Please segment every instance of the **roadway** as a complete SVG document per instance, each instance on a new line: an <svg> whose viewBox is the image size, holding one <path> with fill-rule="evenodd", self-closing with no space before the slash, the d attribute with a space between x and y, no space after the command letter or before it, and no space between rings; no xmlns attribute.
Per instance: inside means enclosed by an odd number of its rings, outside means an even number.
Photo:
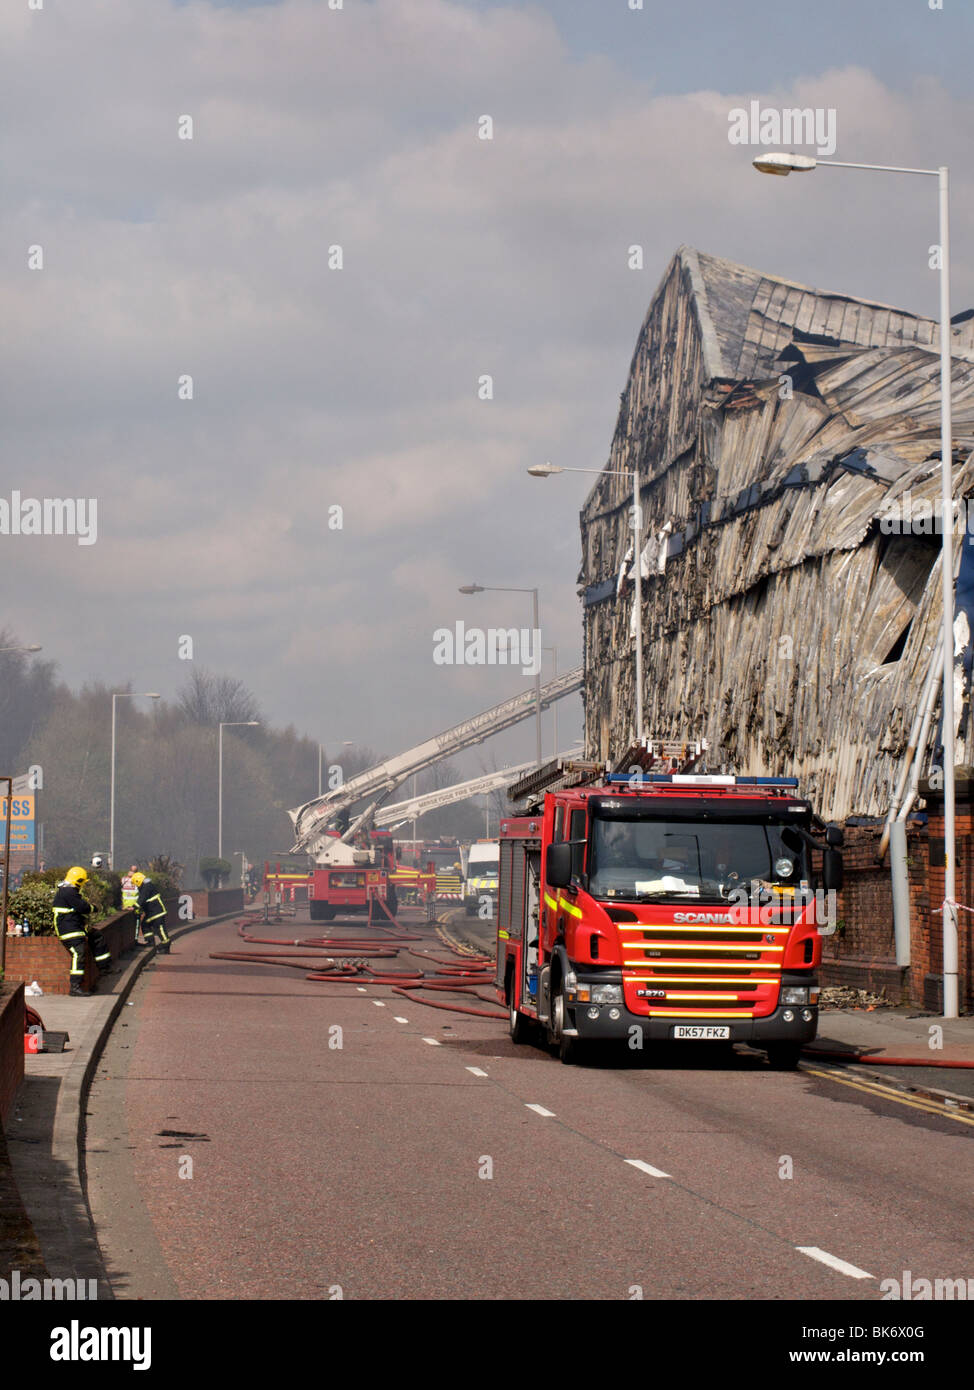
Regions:
<svg viewBox="0 0 974 1390"><path fill-rule="evenodd" d="M100 1061L89 1103L86 1155L89 1203L117 1298L404 1299L879 1299L884 1278L967 1276L974 1201L971 1117L945 1115L880 1088L868 1090L816 1068L777 1074L756 1053L715 1054L702 1045L674 1045L660 1054L610 1053L579 1067L565 1066L538 1048L513 1046L504 1022L430 1009L383 986L315 983L296 970L211 960L208 953L242 946L229 921L188 935L144 971ZM287 944L325 928L300 919L258 930ZM417 966L404 952L397 968Z"/></svg>

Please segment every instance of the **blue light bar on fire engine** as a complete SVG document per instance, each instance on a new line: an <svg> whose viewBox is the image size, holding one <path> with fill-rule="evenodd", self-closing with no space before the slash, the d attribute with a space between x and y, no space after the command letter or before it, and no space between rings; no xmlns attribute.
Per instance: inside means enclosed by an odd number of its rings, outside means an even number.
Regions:
<svg viewBox="0 0 974 1390"><path fill-rule="evenodd" d="M618 785L634 785L650 783L665 783L683 785L754 786L785 787L793 788L799 786L799 779L790 777L733 776L725 775L662 774L644 773L637 769L631 774L612 774L606 777L606 783Z"/></svg>

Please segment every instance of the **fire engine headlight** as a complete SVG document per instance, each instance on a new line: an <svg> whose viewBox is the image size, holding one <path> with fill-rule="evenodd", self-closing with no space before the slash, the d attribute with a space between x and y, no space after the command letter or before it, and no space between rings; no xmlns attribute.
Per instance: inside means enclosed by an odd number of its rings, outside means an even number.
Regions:
<svg viewBox="0 0 974 1390"><path fill-rule="evenodd" d="M784 1005L807 1005L809 1002L809 987L783 987L781 991L780 1003Z"/></svg>
<svg viewBox="0 0 974 1390"><path fill-rule="evenodd" d="M590 991L591 1000L593 1004L605 1005L610 1004L614 1005L623 1003L622 985L609 984L593 985Z"/></svg>

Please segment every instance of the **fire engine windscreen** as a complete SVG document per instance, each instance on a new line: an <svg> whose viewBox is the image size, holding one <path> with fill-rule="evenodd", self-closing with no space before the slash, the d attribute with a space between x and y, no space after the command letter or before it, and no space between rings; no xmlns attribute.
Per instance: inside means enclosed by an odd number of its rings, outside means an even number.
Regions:
<svg viewBox="0 0 974 1390"><path fill-rule="evenodd" d="M796 888L809 877L807 845L793 824L769 822L679 820L604 818L597 816L593 821L589 850L588 891L597 898L641 901L683 899L720 902L742 887L765 889Z"/></svg>

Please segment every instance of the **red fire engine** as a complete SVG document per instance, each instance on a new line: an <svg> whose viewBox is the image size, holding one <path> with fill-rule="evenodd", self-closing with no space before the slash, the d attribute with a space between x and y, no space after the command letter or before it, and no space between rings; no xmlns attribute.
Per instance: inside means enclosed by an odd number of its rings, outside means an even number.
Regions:
<svg viewBox="0 0 974 1390"><path fill-rule="evenodd" d="M383 900L389 912L394 915L397 909L396 884L389 879L397 867L391 832L387 830L372 830L367 835L368 843L353 850L352 855L356 862L315 867L308 875L308 893L309 913L312 920L332 920L336 915L345 916L369 912L370 900Z"/></svg>
<svg viewBox="0 0 974 1390"><path fill-rule="evenodd" d="M711 776L633 770L610 775L591 763L554 763L527 776L508 792L512 801L528 800L528 812L501 821L496 983L509 1007L511 1037L519 1043L540 1032L566 1062L593 1040L628 1040L631 1047L662 1040L745 1042L765 1048L774 1067L789 1069L817 1030L823 902L841 886L841 828L821 824L789 778ZM669 744L631 752L651 768ZM822 853L821 880L813 878L812 850ZM813 829L825 832L825 843L813 838Z"/></svg>

